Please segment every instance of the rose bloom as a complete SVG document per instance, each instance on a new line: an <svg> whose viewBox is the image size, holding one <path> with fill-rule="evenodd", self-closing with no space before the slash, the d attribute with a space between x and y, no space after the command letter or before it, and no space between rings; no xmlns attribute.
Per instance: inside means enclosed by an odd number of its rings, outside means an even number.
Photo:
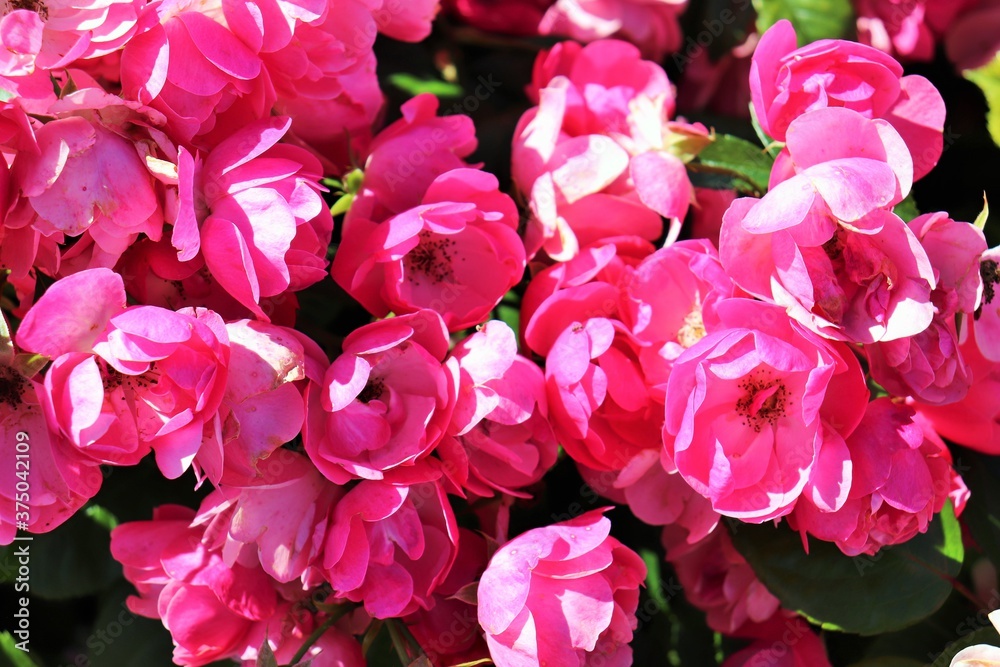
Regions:
<svg viewBox="0 0 1000 667"><path fill-rule="evenodd" d="M964 324L969 330L964 340L959 347L959 352L970 368L972 381L967 394L959 401L945 405L914 404L920 413L932 423L934 429L942 436L957 443L988 454L1000 454L1000 362L989 359L984 355L978 340L982 335L979 331L979 322L967 317Z"/></svg>
<svg viewBox="0 0 1000 667"><path fill-rule="evenodd" d="M932 61L936 43L963 10L978 0L855 0L857 16L858 41L872 46L888 54L898 56L901 60L916 61Z"/></svg>
<svg viewBox="0 0 1000 667"><path fill-rule="evenodd" d="M641 49L644 56L654 60L661 60L665 54L677 50L681 43L682 35L678 19L687 7L687 0L556 0L540 20L539 29L540 34L564 36L578 41L589 42L599 39L613 37L629 41Z"/></svg>
<svg viewBox="0 0 1000 667"><path fill-rule="evenodd" d="M417 474L428 480L427 471L420 462L437 444L448 428L455 401L455 378L443 365L448 346L448 334L439 315L427 310L379 321L359 328L345 338L342 353L327 369L321 385L312 383L306 390L307 416L303 436L305 450L325 477L343 485L354 478L382 479L387 476Z"/></svg>
<svg viewBox="0 0 1000 667"><path fill-rule="evenodd" d="M600 40L583 47L573 42L562 42L537 58L528 95L538 99L538 106L528 110L517 123L512 154L512 177L518 189L530 201L531 217L525 232L525 244L530 257L542 249L553 259L563 262L579 253L581 248L609 237L632 235L655 241L663 232L663 218L670 220L669 238L676 238L694 194L683 163L710 141L704 126L669 120L674 111L674 90L663 69L654 62L642 59L636 47L618 40Z"/></svg>
<svg viewBox="0 0 1000 667"><path fill-rule="evenodd" d="M739 198L727 209L720 234L720 260L735 283L754 296L783 305L794 319L825 337L863 343L896 339L917 334L929 326L935 309L930 297L936 281L930 260L913 231L888 208L901 200L910 189L912 170L908 152L894 129L882 119L870 120L850 109L824 108L801 115L789 126L786 148L776 162L771 177L771 190L761 199Z"/></svg>
<svg viewBox="0 0 1000 667"><path fill-rule="evenodd" d="M260 568L224 563L221 547L227 531L213 519L227 520L214 512L222 498L217 490L203 501L200 512L174 505L164 505L154 509L152 520L123 523L111 532L111 555L123 566L124 576L137 588L138 596L130 596L126 603L130 611L138 615L162 620L174 643L173 658L176 664L197 667L221 659L238 657L246 647L248 634L256 621L268 620L277 609L278 599L275 583Z"/></svg>
<svg viewBox="0 0 1000 667"><path fill-rule="evenodd" d="M499 492L520 497L529 496L521 489L538 481L556 462L558 445L547 418L544 377L538 365L518 353L515 333L503 321L490 321L480 327L478 331L456 345L446 363L458 381L457 401L449 430L436 451L445 462L444 472L465 491L475 496L490 497Z"/></svg>
<svg viewBox="0 0 1000 667"><path fill-rule="evenodd" d="M875 554L881 547L902 543L927 530L929 523L949 498L953 501L956 514L961 514L970 492L953 468L950 452L926 421L915 414L912 408L894 403L889 397L881 397L870 403L861 422L846 442L851 454L853 477L847 502L836 512L822 512L807 500L799 503L788 521L793 528L827 541L833 541L846 555Z"/></svg>
<svg viewBox="0 0 1000 667"><path fill-rule="evenodd" d="M913 156L915 179L919 179L933 168L942 152L945 109L941 95L927 79L917 75L903 76L902 67L890 56L872 47L845 40L820 40L796 49L796 35L791 23L783 19L770 28L761 38L753 55L750 82L753 106L762 129L776 140L783 141L790 123L805 112L823 107L847 107L869 118L884 118L899 132Z"/></svg>
<svg viewBox="0 0 1000 667"><path fill-rule="evenodd" d="M17 531L17 525L24 520L30 533L46 533L56 528L67 520L98 492L104 479L97 461L77 449L56 430L51 428L39 399L44 390L41 382L25 378L20 370L12 365L15 350L9 343L0 352L0 444L0 456L10 464L10 474L0 481L0 545L12 544ZM16 463L30 453L30 476ZM30 482L30 491L25 499L24 481ZM6 321L0 321L3 333L7 333ZM23 516L27 504L28 519Z"/></svg>
<svg viewBox="0 0 1000 667"><path fill-rule="evenodd" d="M361 603L371 616L383 619L403 616L421 609L429 609L434 603L433 594L446 579L457 556L459 534L453 510L441 485L434 481L406 486L396 486L380 481L365 480L350 489L333 507L323 548L322 565L324 574L337 597Z"/></svg>
<svg viewBox="0 0 1000 667"><path fill-rule="evenodd" d="M133 465L152 448L161 472L171 480L178 477L190 467L201 448L205 426L214 421L225 392L230 349L225 325L217 314L204 308L176 312L153 306L126 307L122 277L108 269L91 269L63 278L50 287L25 316L17 335L18 342L26 349L55 359L46 378L43 400L49 423L79 450L101 463Z"/></svg>
<svg viewBox="0 0 1000 667"><path fill-rule="evenodd" d="M485 633L491 656L497 667L512 667L526 665L577 665L602 659L611 665L629 665L632 651L627 645L637 624L635 614L639 597L638 587L645 580L646 568L638 555L609 535L611 524L603 515L604 510L595 510L568 521L529 530L506 543L495 552L480 580L478 590L478 619Z"/></svg>
<svg viewBox="0 0 1000 667"><path fill-rule="evenodd" d="M757 523L790 513L800 495L806 492L828 507L837 508L844 503L850 478L849 455L843 440L861 419L869 395L858 361L846 346L826 341L789 319L782 308L747 299L729 299L716 305L722 327L685 351L675 362L667 384L663 456L666 469L676 469L694 490L711 500L715 512Z"/></svg>
<svg viewBox="0 0 1000 667"><path fill-rule="evenodd" d="M945 49L947 57L955 66L956 70L961 71L979 68L991 62L1000 47L1000 33L996 30L1000 22L1000 4L994 0L984 0L975 4L955 19L945 35Z"/></svg>
<svg viewBox="0 0 1000 667"><path fill-rule="evenodd" d="M749 564L734 546L728 532L724 529L715 530L702 539L692 543L685 530L676 525L669 525L664 528L661 537L667 560L672 566L685 593L685 599L697 608L705 612L708 626L718 632L741 637L755 636L760 627L780 613L780 602L756 576Z"/></svg>
<svg viewBox="0 0 1000 667"><path fill-rule="evenodd" d="M376 316L386 316L389 312L410 313L426 308L440 312L449 330L456 331L483 322L507 291L520 281L526 264L523 244L517 234L518 216L514 200L499 191L496 177L486 172L463 168L444 173L431 183L419 204L382 222L355 220L339 248L331 270L334 279Z"/></svg>

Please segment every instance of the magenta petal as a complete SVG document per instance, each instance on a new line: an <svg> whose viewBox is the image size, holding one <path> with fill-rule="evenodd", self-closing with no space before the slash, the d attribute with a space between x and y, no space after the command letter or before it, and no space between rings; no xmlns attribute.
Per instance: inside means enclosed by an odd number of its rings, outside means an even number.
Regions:
<svg viewBox="0 0 1000 667"><path fill-rule="evenodd" d="M827 512L837 511L846 503L850 489L852 477L852 464L849 450L845 442L835 430L828 428L823 428L823 441L816 462L813 467L805 492L810 494L811 501L821 510Z"/></svg>
<svg viewBox="0 0 1000 667"><path fill-rule="evenodd" d="M902 138L908 148L913 160L913 179L918 180L928 173L937 163L944 148L944 139L943 135L946 111L944 101L940 93L932 83L923 77L916 75L911 75L901 78L901 93L899 98L885 116Z"/></svg>
<svg viewBox="0 0 1000 667"><path fill-rule="evenodd" d="M260 74L261 59L251 51L228 30L215 20L199 12L187 11L179 14L178 19L182 21L192 41L203 56L222 71L238 79L251 80Z"/></svg>
<svg viewBox="0 0 1000 667"><path fill-rule="evenodd" d="M346 353L341 355L334 361L326 372L324 383L326 390L322 396L323 410L332 411L341 410L351 403L361 392L368 381L371 369L370 365L363 357L352 354Z"/></svg>
<svg viewBox="0 0 1000 667"><path fill-rule="evenodd" d="M20 348L54 358L68 352L89 352L98 338L104 333L110 319L125 309L126 299L122 277L109 269L100 268L87 270L65 277L53 284L26 314L17 333L16 340Z"/></svg>
<svg viewBox="0 0 1000 667"><path fill-rule="evenodd" d="M684 165L680 159L666 152L652 151L633 157L630 163L630 173L635 185L636 191L642 203L666 218L683 219L693 198L693 190Z"/></svg>

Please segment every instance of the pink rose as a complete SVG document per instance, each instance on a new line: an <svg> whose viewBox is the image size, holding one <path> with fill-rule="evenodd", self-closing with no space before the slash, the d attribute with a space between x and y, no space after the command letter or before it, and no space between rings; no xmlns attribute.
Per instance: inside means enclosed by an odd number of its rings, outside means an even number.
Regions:
<svg viewBox="0 0 1000 667"><path fill-rule="evenodd" d="M948 58L959 72L970 69L976 69L991 62L1000 48L1000 36L997 31L997 27L1000 22L1000 4L994 0L980 0L954 20L945 37L945 50Z"/></svg>
<svg viewBox="0 0 1000 667"><path fill-rule="evenodd" d="M575 665L603 658L609 665L628 665L631 659L631 650L627 645L637 624L635 616L639 594L638 587L645 579L646 569L639 556L609 535L611 524L600 509L567 521L530 530L507 542L494 553L478 585L478 619L485 633L491 657L497 667L512 667L516 665Z"/></svg>
<svg viewBox="0 0 1000 667"><path fill-rule="evenodd" d="M212 524L228 521L226 515L217 513L219 497L217 492L205 499L198 515L186 508L168 505L154 509L153 520L131 522L120 525L112 532L111 553L123 566L125 577L136 586L139 596L132 596L126 601L131 612L151 618L160 618L174 641L174 660L177 664L197 667L221 659L238 657L246 648L246 638L256 621L269 619L277 609L278 598L274 583L261 569L235 564L227 566L220 551L226 530L210 530Z"/></svg>
<svg viewBox="0 0 1000 667"><path fill-rule="evenodd" d="M457 169L441 175L430 184L419 205L379 223L355 219L352 227L346 229L331 270L334 279L372 313L381 318L390 312L412 313L422 309L431 309L441 314L449 330L456 331L483 322L507 291L520 281L525 267L524 247L517 233L518 217L516 206L511 198L499 191L496 177L486 172L470 169Z"/></svg>
<svg viewBox="0 0 1000 667"><path fill-rule="evenodd" d="M217 283L261 320L268 317L259 304L262 297L275 296L289 289L300 289L325 277L326 249L332 230L332 218L319 192L320 164L302 148L278 143L290 126L290 119L277 117L250 123L217 145L206 157L179 149L177 171L177 207L170 240L183 263L201 257Z"/></svg>
<svg viewBox="0 0 1000 667"><path fill-rule="evenodd" d="M444 0L442 4L446 12L477 28L486 32L533 36L538 34L538 25L547 8L552 4L554 0Z"/></svg>
<svg viewBox="0 0 1000 667"><path fill-rule="evenodd" d="M657 61L662 59L664 55L679 48L682 35L678 19L687 7L687 0L614 0L610 2L602 0L556 0L541 19L539 30L540 34L557 35L585 42L611 37L627 40L640 48L644 56Z"/></svg>
<svg viewBox="0 0 1000 667"><path fill-rule="evenodd" d="M433 181L446 172L470 166L464 159L474 151L477 145L474 125L469 117L464 115L438 116L439 102L432 94L420 94L401 105L402 118L382 129L372 141L364 165L364 177L361 188L344 220L344 235L350 235L354 219L380 222L418 206Z"/></svg>
<svg viewBox="0 0 1000 667"><path fill-rule="evenodd" d="M959 401L945 405L918 404L914 406L926 417L941 436L970 448L990 454L1000 454L1000 362L989 359L983 353L983 347L996 348L995 339L985 338L979 331L979 323L966 316L965 323L969 330L965 339L958 348L961 356L969 366L972 381L967 394Z"/></svg>
<svg viewBox="0 0 1000 667"><path fill-rule="evenodd" d="M47 379L43 402L50 422L75 447L100 463L133 464L152 447L161 471L170 479L178 477L191 465L201 446L205 425L213 421L225 391L229 350L227 331L219 315L206 309L175 312L152 306L126 307L122 278L108 269L90 269L56 281L26 315L18 332L18 342L26 349L55 359L52 377Z"/></svg>
<svg viewBox="0 0 1000 667"><path fill-rule="evenodd" d="M694 490L711 500L714 511L757 524L789 513L804 492L830 508L843 505L850 480L849 454L843 440L861 419L869 395L858 362L846 346L824 340L788 318L782 308L747 299L729 299L717 305L721 327L685 351L675 362L667 383L663 457L668 471L676 469Z"/></svg>
<svg viewBox="0 0 1000 667"><path fill-rule="evenodd" d="M754 109L764 132L782 142L791 122L808 111L829 107L844 107L855 111L870 119L885 118L902 137L913 157L915 179L919 179L933 168L942 152L945 109L941 95L929 81L917 75L903 76L901 66L891 57L872 47L844 40L820 40L796 49L796 33L789 21L783 20L775 24L761 37L753 56L750 77L750 85Z"/></svg>
<svg viewBox="0 0 1000 667"><path fill-rule="evenodd" d="M8 338L0 350L0 435L4 438L0 447L0 455L10 464L10 474L0 482L0 545L12 544L19 524L26 524L28 533L43 533L51 531L66 521L91 498L96 495L104 478L96 461L78 450L50 425L39 399L44 391L40 382L24 377L21 371L13 366L14 350ZM5 320L0 325L6 335L7 329Z"/></svg>
<svg viewBox="0 0 1000 667"><path fill-rule="evenodd" d="M757 667L763 665L770 667L832 667L822 639L801 618L786 618L781 624L773 623L766 631L762 632L764 636L755 640L750 646L728 657L722 667Z"/></svg>
<svg viewBox="0 0 1000 667"><path fill-rule="evenodd" d="M116 269L122 276L128 296L141 303L176 310L187 307L202 307L211 309L228 321L257 318L256 314L227 291L206 268L203 255L198 255L189 261L179 261L176 250L167 238L155 243L147 239L140 239L126 251ZM292 291L287 290L270 297L261 297L258 304L251 304L255 310L259 308L272 324L288 327L294 326L298 308L297 297Z"/></svg>
<svg viewBox="0 0 1000 667"><path fill-rule="evenodd" d="M320 580L319 568L322 564L322 550L332 504L343 495L343 491L329 483L316 469L306 457L283 448L263 462L260 478L240 487L223 487L223 495L231 498L232 511L224 557L230 565L238 558L243 565L258 561L262 570L279 583L301 580L303 584L314 584Z"/></svg>
<svg viewBox="0 0 1000 667"><path fill-rule="evenodd" d="M872 46L888 54L898 56L901 60L922 61L933 61L936 43L961 11L977 0L856 0L858 41Z"/></svg>
<svg viewBox="0 0 1000 667"><path fill-rule="evenodd" d="M441 486L434 481L408 486L394 486L381 481L365 480L355 486L334 506L324 547L323 570L336 596L364 604L366 611L375 618L390 618L410 614L419 609L429 609L433 603L432 595L447 577L457 555L458 529L452 509Z"/></svg>
<svg viewBox="0 0 1000 667"><path fill-rule="evenodd" d="M343 174L351 169L351 156L365 153L371 140L372 128L383 108L384 100L375 71L375 57L372 49L378 29L370 4L362 0L345 0L332 9L325 1L318 3L326 17L294 23L293 40L278 49L261 54L263 65L276 93L273 111L279 115L291 117L293 121L288 138L304 143L322 162L326 173Z"/></svg>
<svg viewBox="0 0 1000 667"><path fill-rule="evenodd" d="M674 91L661 66L641 58L637 49L628 43L601 39L582 48L571 42L562 43L537 58L530 94L538 96L539 104L525 113L516 127L512 160L512 177L520 192L530 200L531 216L524 240L530 257L540 249L559 262L575 256L580 248L611 236L634 235L653 241L664 231L661 216L671 221L669 238L675 238L694 194L682 158L689 158L710 140L704 127L668 120L674 109Z"/></svg>
<svg viewBox="0 0 1000 667"><path fill-rule="evenodd" d="M922 403L940 405L955 403L965 397L972 382L972 373L961 352L953 316L942 317L936 314L929 327L921 332L909 337L866 345L865 350L873 379L891 394L897 396L910 396Z"/></svg>
<svg viewBox="0 0 1000 667"><path fill-rule="evenodd" d="M324 621L324 614L304 614L301 609L293 609L285 616L280 633L276 632L265 622L257 622L251 633L248 643L249 647L242 653L242 667L256 667L260 647L266 634L278 664L289 664L299 650ZM305 654L304 659L312 667L366 667L367 663L364 656L360 642L346 630L337 626L345 623L339 623L325 629L319 639L314 642ZM257 640L258 634L262 639Z"/></svg>
<svg viewBox="0 0 1000 667"><path fill-rule="evenodd" d="M910 337L874 343L865 347L873 378L891 393L900 396L911 396L923 403L938 404L954 403L965 396L972 381L971 372L959 349L959 337L956 328L956 312L972 316L983 298L984 284L980 271L980 260L987 248L983 232L971 224L951 220L944 212L920 215L908 224L927 254L935 273L936 286L930 297L936 310L929 328ZM993 322L989 309L985 309L988 318L979 321L978 329L985 332Z"/></svg>
<svg viewBox="0 0 1000 667"><path fill-rule="evenodd" d="M299 435L305 418L304 387L296 386L306 379L306 354L298 334L292 330L258 321L242 320L225 325L231 346L226 389L218 415L218 428L207 434L199 454L199 463L205 474L215 485L240 486L253 484L261 475L261 469L276 450Z"/></svg>
<svg viewBox="0 0 1000 667"><path fill-rule="evenodd" d="M48 2L37 6L29 4L22 9L15 9L20 5L11 5L0 19L0 40L6 47L0 59L0 76L31 75L34 71L53 70L64 67L78 59L98 57L119 49L136 34L138 17L145 4L145 0L102 0L98 2L82 2L64 1Z"/></svg>
<svg viewBox="0 0 1000 667"><path fill-rule="evenodd" d="M787 146L772 172L772 188L762 199L742 198L734 201L725 215L720 236L720 259L735 283L754 296L783 305L797 321L826 337L864 343L912 336L928 327L935 311L930 294L936 283L931 263L915 235L896 215L886 210L909 190L909 159L897 133L883 120L871 121L848 109L829 108L813 111L797 118L789 129Z"/></svg>
<svg viewBox="0 0 1000 667"><path fill-rule="evenodd" d="M373 13L379 32L395 39L410 42L419 42L428 37L431 31L431 24L439 9L440 0L416 0L409 2L394 2L390 0L381 0L380 5L374 9Z"/></svg>
<svg viewBox="0 0 1000 667"><path fill-rule="evenodd" d="M176 5L160 0L146 4L138 20L147 28L128 41L121 54L121 84L123 97L150 105L166 117L170 135L181 143L206 148L216 144L229 133L227 128L241 127L254 120L266 117L274 103L274 90L262 72L261 57L249 44L261 44L261 26L249 12L226 16L223 5L231 9L243 7L237 3L210 2L205 5ZM232 31L251 30L244 40ZM269 27L278 24L268 20Z"/></svg>
<svg viewBox="0 0 1000 667"><path fill-rule="evenodd" d="M960 476L953 470L951 456L947 448L925 421L919 418L910 407L896 404L885 396L870 403L860 424L846 440L854 469L848 501L837 511L825 512L806 500L799 503L788 521L793 528L825 540L834 542L846 555L875 554L881 547L902 543L927 530L929 522L949 498L954 502L956 514L960 514L969 494Z"/></svg>
<svg viewBox="0 0 1000 667"><path fill-rule="evenodd" d="M648 256L624 277L623 320L637 338L660 347L657 354L671 361L711 330L716 318L714 308L720 300L738 295L738 290L723 268L717 251L711 243L700 238L673 243Z"/></svg>
<svg viewBox="0 0 1000 667"><path fill-rule="evenodd" d="M518 354L515 333L502 321L490 321L455 347L446 363L458 379L457 400L449 431L438 447L438 453L446 463L444 470L457 484L475 496L491 497L497 492L518 496L527 496L521 489L538 481L555 464L558 446L548 421L543 373L535 363Z"/></svg>
<svg viewBox="0 0 1000 667"><path fill-rule="evenodd" d="M145 165L138 146L111 129L79 116L68 116L42 125L36 130L39 152L21 152L15 161L12 175L20 187L22 200L30 207L32 228L48 237L55 234L76 237L88 232L109 256L100 263L111 266L140 232L154 239L159 239L163 225L163 215L156 193L156 182Z"/></svg>
<svg viewBox="0 0 1000 667"><path fill-rule="evenodd" d="M940 314L946 316L959 312L972 313L981 305L984 289L984 279L980 270L981 259L987 259L987 245L983 231L971 224L953 220L944 212L922 214L907 223L925 249L936 275L936 287L932 297Z"/></svg>
<svg viewBox="0 0 1000 667"><path fill-rule="evenodd" d="M973 314L975 325L970 331L982 356L991 361L1000 361L1000 301L997 297L998 287L1000 287L1000 247L994 247L982 253L979 259L979 276L981 280L982 292L977 308ZM974 274L968 277L973 285L977 284ZM963 330L963 342L966 336Z"/></svg>
<svg viewBox="0 0 1000 667"><path fill-rule="evenodd" d="M685 530L688 544L694 544L703 539L719 526L720 515L712 509L710 501L693 490L677 472L668 475L661 464L659 452L651 449L642 451L617 474L613 484L616 489L621 489L624 501L639 520L651 525L670 525ZM588 482L595 489L592 476L584 475Z"/></svg>
<svg viewBox="0 0 1000 667"><path fill-rule="evenodd" d="M684 530L674 525L668 525L663 529L662 538L667 560L673 567L687 601L707 614L706 623L715 631L734 636L756 636L763 625L781 615L780 602L759 580L748 563L733 545L728 532L723 529L715 530L702 540L692 543Z"/></svg>
<svg viewBox="0 0 1000 667"><path fill-rule="evenodd" d="M459 550L448 577L435 589L434 604L428 609L419 609L403 620L433 665L444 664L454 665L488 658L489 654L477 620L477 608L471 592L486 566L488 558L487 540L478 532L463 528L459 528Z"/></svg>
<svg viewBox="0 0 1000 667"><path fill-rule="evenodd" d="M421 311L368 324L354 331L344 340L342 353L327 369L321 385L313 384L307 388L308 414L303 436L306 453L329 480L343 484L354 478L374 479L412 474L427 479L428 472L421 462L439 442L448 427L455 401L455 378L443 364L448 347L448 334L440 317L432 311Z"/></svg>

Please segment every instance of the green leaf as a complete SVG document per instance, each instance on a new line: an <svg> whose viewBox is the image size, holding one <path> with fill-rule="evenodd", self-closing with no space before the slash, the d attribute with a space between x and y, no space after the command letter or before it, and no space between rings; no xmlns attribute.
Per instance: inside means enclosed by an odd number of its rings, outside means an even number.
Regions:
<svg viewBox="0 0 1000 667"><path fill-rule="evenodd" d="M255 667L278 667L278 663L267 639L265 638L258 651L258 656L256 660Z"/></svg>
<svg viewBox="0 0 1000 667"><path fill-rule="evenodd" d="M849 37L853 34L854 14L850 0L753 0L753 4L758 13L757 24L758 32L762 33L781 19L789 19L795 28L800 46L822 39L828 38L832 39Z"/></svg>
<svg viewBox="0 0 1000 667"><path fill-rule="evenodd" d="M32 536L33 540L17 541L0 549L0 562L4 562L3 573L16 572L19 557L14 555L16 549L27 546L30 571L28 582L30 595L45 599L57 600L87 596L103 590L112 584L121 574L121 566L110 557L110 533L81 512L51 532Z"/></svg>
<svg viewBox="0 0 1000 667"><path fill-rule="evenodd" d="M851 664L850 667L923 667L924 663L911 658L907 658L891 656L883 656L875 658L870 658L863 661Z"/></svg>
<svg viewBox="0 0 1000 667"><path fill-rule="evenodd" d="M640 554L647 569L646 588L650 596L656 604L659 611L665 611L669 605L663 589L663 582L661 572L661 556L655 551L649 548L640 550Z"/></svg>
<svg viewBox="0 0 1000 667"><path fill-rule="evenodd" d="M988 106L987 119L987 127L995 144L1000 145L1000 53L998 53L993 60L980 68L962 71L962 75L981 89L985 97Z"/></svg>
<svg viewBox="0 0 1000 667"><path fill-rule="evenodd" d="M893 208L893 212L907 223L921 214L913 197L913 193L911 193Z"/></svg>
<svg viewBox="0 0 1000 667"><path fill-rule="evenodd" d="M32 658L30 653L23 651L16 647L17 641L8 631L0 632L0 657L4 660L0 664L9 665L12 667L39 667L40 663L36 661Z"/></svg>
<svg viewBox="0 0 1000 667"><path fill-rule="evenodd" d="M750 189L750 185L730 174L718 173L696 170L697 165L687 165L689 179L693 187L718 190L734 190L740 187Z"/></svg>
<svg viewBox="0 0 1000 667"><path fill-rule="evenodd" d="M430 93L439 98L454 98L461 97L464 91L460 85L436 79L421 78L410 73L400 72L392 74L388 77L389 82L394 86L413 96L424 93Z"/></svg>
<svg viewBox="0 0 1000 667"><path fill-rule="evenodd" d="M85 512L86 516L90 518L97 524L110 532L118 526L119 522L117 518L114 514L102 506L94 504L91 504L86 507Z"/></svg>
<svg viewBox="0 0 1000 667"><path fill-rule="evenodd" d="M748 185L753 194L762 195L766 192L773 160L764 150L745 140L731 135L720 134L715 136L713 141L698 154L698 163L715 172L730 175ZM697 171L697 166L691 166Z"/></svg>
<svg viewBox="0 0 1000 667"><path fill-rule="evenodd" d="M810 540L810 554L804 552L800 536L786 526L775 528L769 525L740 525L733 535L733 542L768 589L779 598L785 608L799 611L827 629L871 635L907 627L930 615L940 607L953 589L948 578L958 575L964 556L960 526L949 503L931 523L928 531L901 545L885 548L874 556L847 557L832 543Z"/></svg>
<svg viewBox="0 0 1000 667"><path fill-rule="evenodd" d="M989 215L989 208L987 198L984 191L984 205L982 210L976 218L974 222L975 227L983 231Z"/></svg>
<svg viewBox="0 0 1000 667"><path fill-rule="evenodd" d="M349 193L347 193L338 198L331 208L331 215L335 217L346 213L349 209L356 195Z"/></svg>

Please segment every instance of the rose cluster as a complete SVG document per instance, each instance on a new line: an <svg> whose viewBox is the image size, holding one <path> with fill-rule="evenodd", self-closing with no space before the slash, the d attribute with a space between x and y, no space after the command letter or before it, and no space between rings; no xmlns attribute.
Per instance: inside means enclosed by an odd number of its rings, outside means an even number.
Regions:
<svg viewBox="0 0 1000 667"><path fill-rule="evenodd" d="M799 664L828 665L822 641L795 612L784 609L734 547L720 519L757 523L785 520L804 539L831 542L847 555L872 554L923 533L948 502L960 514L969 495L942 438L1000 455L1000 259L977 226L939 212L900 218L913 182L931 171L943 151L944 102L933 85L872 46L829 39L798 48L792 25L781 21L759 39L747 80L755 115L775 154L766 193L753 197L693 186L688 166L719 139L711 128L675 116L675 87L655 59L678 47L681 2L520 2L543 33L574 38L539 54L512 145L512 194L471 158L477 131L467 115L440 116L436 97L417 94L385 127L373 45L377 35L415 42L428 36L438 3L385 0L55 2L11 10L0 18L0 266L5 272L0 378L1 448L13 448L19 430L32 434L32 486L26 513L12 482L0 480L0 541L56 529L99 493L103 466L136 466L150 454L164 478L189 480L206 491L198 508L160 505L149 520L125 523L112 531L111 552L136 590L129 609L162 622L173 638L176 664L197 666L228 658L251 665L267 650L283 664L311 658L313 667L365 664L359 637L387 623L416 657L444 666L490 658L497 666L629 664L646 564L613 534L605 506L509 536L511 507L544 489L546 472L567 457L591 488L662 532L667 559L713 630L751 641L725 664L744 665L790 631ZM372 320L324 346L302 332L297 293L330 279L370 314ZM336 233L323 176L354 183ZM454 1L448 10L482 25L501 20L481 3ZM518 325L497 318L498 307L509 293L521 295Z"/></svg>

